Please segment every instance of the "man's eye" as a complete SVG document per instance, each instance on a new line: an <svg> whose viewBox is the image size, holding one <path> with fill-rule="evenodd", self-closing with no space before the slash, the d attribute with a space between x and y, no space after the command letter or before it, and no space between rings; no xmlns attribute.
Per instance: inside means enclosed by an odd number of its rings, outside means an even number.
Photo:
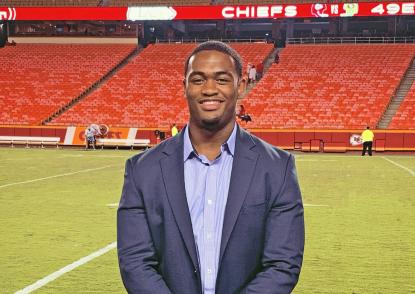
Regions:
<svg viewBox="0 0 415 294"><path fill-rule="evenodd" d="M220 79L217 79L217 82L220 84L225 84L229 82L229 79L222 78L218 78Z"/></svg>
<svg viewBox="0 0 415 294"><path fill-rule="evenodd" d="M203 79L192 79L191 82L195 84L202 84L203 83Z"/></svg>

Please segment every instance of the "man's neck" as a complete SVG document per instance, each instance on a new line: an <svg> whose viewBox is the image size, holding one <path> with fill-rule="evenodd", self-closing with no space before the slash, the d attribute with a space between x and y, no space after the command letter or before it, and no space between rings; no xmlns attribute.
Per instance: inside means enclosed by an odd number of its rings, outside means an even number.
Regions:
<svg viewBox="0 0 415 294"><path fill-rule="evenodd" d="M189 123L189 133L190 139L194 148L198 154L206 156L209 160L213 160L217 158L221 151L221 146L227 141L231 134L235 125L235 121L228 124L223 128L219 130L208 130L200 128L194 124Z"/></svg>

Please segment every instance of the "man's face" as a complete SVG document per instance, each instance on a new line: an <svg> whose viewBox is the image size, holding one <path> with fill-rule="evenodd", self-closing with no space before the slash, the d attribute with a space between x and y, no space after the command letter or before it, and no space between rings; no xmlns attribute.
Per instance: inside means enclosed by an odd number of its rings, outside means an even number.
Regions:
<svg viewBox="0 0 415 294"><path fill-rule="evenodd" d="M232 57L219 51L211 50L206 50L199 52L190 58L189 64L184 83L185 89L185 93L188 103L190 115L190 121L199 127L210 130L218 130L235 121L235 110L237 99L244 89L244 81L240 80L236 71L234 61Z"/></svg>

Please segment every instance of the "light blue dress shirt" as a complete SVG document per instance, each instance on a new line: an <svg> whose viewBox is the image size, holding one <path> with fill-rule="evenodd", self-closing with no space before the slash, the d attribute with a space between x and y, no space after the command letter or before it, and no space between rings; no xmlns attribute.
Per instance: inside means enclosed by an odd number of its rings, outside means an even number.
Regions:
<svg viewBox="0 0 415 294"><path fill-rule="evenodd" d="M192 223L193 232L198 252L203 293L206 294L214 294L218 267L223 223L228 194L235 148L236 130L236 123L229 138L221 147L221 153L215 160L211 161L207 159L204 155L197 154L192 145L189 134L189 128L186 127L184 135L184 174L186 195Z"/></svg>

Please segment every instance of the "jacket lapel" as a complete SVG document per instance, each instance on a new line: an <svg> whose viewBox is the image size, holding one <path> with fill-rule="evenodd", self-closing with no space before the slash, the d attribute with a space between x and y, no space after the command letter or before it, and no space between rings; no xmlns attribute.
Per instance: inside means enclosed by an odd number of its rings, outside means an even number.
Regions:
<svg viewBox="0 0 415 294"><path fill-rule="evenodd" d="M183 138L184 130L179 135L169 141L163 151L167 156L160 161L161 169L169 203L172 209L175 219L189 254L196 270L199 268L196 247L192 227L190 213L188 207L185 189L184 176L183 147Z"/></svg>
<svg viewBox="0 0 415 294"><path fill-rule="evenodd" d="M238 126L235 150L229 190L224 219L220 251L219 268L224 254L224 253L241 208L247 194L253 176L255 172L256 163L259 155L252 150L255 146L251 136L245 131Z"/></svg>

